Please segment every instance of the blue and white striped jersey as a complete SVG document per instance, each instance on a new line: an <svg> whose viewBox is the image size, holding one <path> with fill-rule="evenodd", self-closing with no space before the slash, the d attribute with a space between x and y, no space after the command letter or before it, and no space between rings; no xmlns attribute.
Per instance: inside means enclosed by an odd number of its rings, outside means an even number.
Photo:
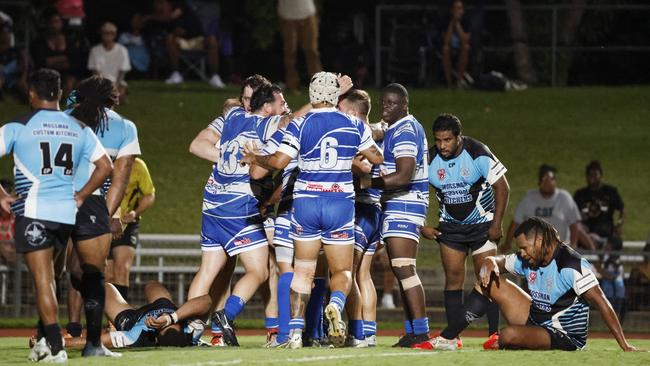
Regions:
<svg viewBox="0 0 650 366"><path fill-rule="evenodd" d="M20 197L11 207L15 215L67 224L74 224L77 210L74 194L73 181L84 159L93 162L107 154L92 130L74 118L58 110L39 109L24 118L9 122L0 128L0 157L13 152L16 194Z"/></svg>
<svg viewBox="0 0 650 366"><path fill-rule="evenodd" d="M592 270L591 264L578 253L563 243L559 245L550 264L543 267L535 268L530 267L528 263L516 254L507 255L505 266L508 272L526 279L532 301L529 316L529 320L540 326L554 328L568 335L576 344L577 348L583 348L587 340L589 313L589 304L580 296L590 289L598 285L598 280Z"/></svg>
<svg viewBox="0 0 650 366"><path fill-rule="evenodd" d="M298 159L298 165L299 171L294 188L294 198L305 197L329 197L354 198L354 191L351 168L353 159L359 151L367 149L374 145L370 130L364 123L339 111L335 108L322 108L313 110L302 118L296 119L288 126L278 151Z"/></svg>
<svg viewBox="0 0 650 366"><path fill-rule="evenodd" d="M380 206L380 203L382 191L376 188L368 188L366 189L362 189L356 192L355 201L358 202L368 204L372 204ZM376 164L372 166L370 174L372 178L377 178L381 176L381 164ZM379 142L377 144L380 149L383 149L383 143Z"/></svg>
<svg viewBox="0 0 650 366"><path fill-rule="evenodd" d="M409 218L417 221L421 226L425 222L429 200L427 163L428 159L428 151L427 142L424 130L420 123L410 114L390 126L385 133L383 145L384 149L384 162L382 166L385 175L396 172L396 159L404 157L410 157L415 159L416 165L410 185L404 188L383 191L384 209L384 214Z"/></svg>
<svg viewBox="0 0 650 366"><path fill-rule="evenodd" d="M289 204L293 199L293 192L298 170L298 158L292 158L288 164L283 170L282 175L282 187L281 202L280 206L285 207L284 204ZM279 149L285 134L287 128L277 130L271 137L261 151L262 155L272 155Z"/></svg>
<svg viewBox="0 0 650 366"><path fill-rule="evenodd" d="M243 166L239 163L244 155L244 146L250 141L254 142L260 149L277 129L280 120L279 116L265 118L261 116L246 113L243 108L235 108L230 110L224 119L219 145L220 151L220 156L205 187L203 211L218 208L221 213L229 217L248 217L259 214L256 207L257 203L252 189L248 166ZM245 198L247 204L237 200ZM244 205L246 212L241 212Z"/></svg>
<svg viewBox="0 0 650 366"><path fill-rule="evenodd" d="M432 160L429 166L429 182L435 188L440 207L439 211L440 221L461 224L477 224L492 221L495 208L495 201L492 186L508 171L503 165L490 151L486 145L468 136L463 136L462 150L458 155L449 159L445 159L437 153L435 146L432 150Z"/></svg>
<svg viewBox="0 0 650 366"><path fill-rule="evenodd" d="M123 117L116 112L110 109L106 109L106 112L108 120L106 129L102 132L96 132L97 137L108 154L112 161L124 156L135 155L140 155L141 151L138 138L137 128L133 122ZM74 181L75 190L80 190L88 181L94 169L94 164L87 160L84 160L79 169ZM109 177L96 193L105 196L109 189L111 184L111 178ZM70 113L71 109L65 112Z"/></svg>

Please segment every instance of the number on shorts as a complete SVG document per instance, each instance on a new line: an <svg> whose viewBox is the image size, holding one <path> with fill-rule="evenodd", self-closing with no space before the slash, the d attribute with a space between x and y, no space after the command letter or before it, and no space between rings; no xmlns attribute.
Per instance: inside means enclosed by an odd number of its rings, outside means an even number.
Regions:
<svg viewBox="0 0 650 366"><path fill-rule="evenodd" d="M337 162L338 156L338 152L336 149L338 146L338 142L335 138L331 137L326 137L321 141L320 148L321 153L320 156L320 166L323 168L331 168L335 167Z"/></svg>

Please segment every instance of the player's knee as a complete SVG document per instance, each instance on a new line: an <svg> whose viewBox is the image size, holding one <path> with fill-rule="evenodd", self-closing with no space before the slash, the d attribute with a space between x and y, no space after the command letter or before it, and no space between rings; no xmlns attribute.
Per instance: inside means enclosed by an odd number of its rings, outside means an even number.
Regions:
<svg viewBox="0 0 650 366"><path fill-rule="evenodd" d="M294 265L294 275L291 284L291 289L296 292L300 294L307 294L311 293L311 290L317 263L315 260L308 260L296 259Z"/></svg>
<svg viewBox="0 0 650 366"><path fill-rule="evenodd" d="M463 270L445 269L445 285L446 289L451 289L462 288L465 274Z"/></svg>
<svg viewBox="0 0 650 366"><path fill-rule="evenodd" d="M503 348L511 346L515 346L518 344L519 336L518 332L514 328L510 327L507 327L499 331L499 344L500 348Z"/></svg>

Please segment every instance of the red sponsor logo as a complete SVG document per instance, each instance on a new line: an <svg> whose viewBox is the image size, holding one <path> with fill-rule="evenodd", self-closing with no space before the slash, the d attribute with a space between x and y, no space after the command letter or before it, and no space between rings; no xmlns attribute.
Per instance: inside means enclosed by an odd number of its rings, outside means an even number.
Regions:
<svg viewBox="0 0 650 366"><path fill-rule="evenodd" d="M244 238L234 240L234 245L237 246L246 245L252 243L252 241L251 239L247 237L242 237Z"/></svg>
<svg viewBox="0 0 650 366"><path fill-rule="evenodd" d="M349 238L349 234L346 232L335 232L331 234L331 238L334 239L347 239Z"/></svg>
<svg viewBox="0 0 650 366"><path fill-rule="evenodd" d="M446 173L444 169L438 169L437 172L438 176L440 180L444 180L446 175Z"/></svg>
<svg viewBox="0 0 650 366"><path fill-rule="evenodd" d="M310 183L306 185L306 190L322 192L335 192L339 193L344 191L340 185L336 183L332 184L328 189L321 184L314 183Z"/></svg>
<svg viewBox="0 0 650 366"><path fill-rule="evenodd" d="M537 278L537 276L536 272L531 272L529 275L529 282L531 285L534 284Z"/></svg>

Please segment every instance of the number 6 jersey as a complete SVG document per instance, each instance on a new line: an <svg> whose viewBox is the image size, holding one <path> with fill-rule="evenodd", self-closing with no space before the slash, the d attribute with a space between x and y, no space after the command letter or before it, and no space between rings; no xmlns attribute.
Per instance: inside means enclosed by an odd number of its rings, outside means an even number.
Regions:
<svg viewBox="0 0 650 366"><path fill-rule="evenodd" d="M79 166L83 159L94 162L107 154L92 130L74 118L60 111L51 109L38 109L25 118L10 122L0 128L0 157L13 152L16 193L20 198L12 205L12 210L16 215L66 224L74 224L77 209L74 197L73 180Z"/></svg>

